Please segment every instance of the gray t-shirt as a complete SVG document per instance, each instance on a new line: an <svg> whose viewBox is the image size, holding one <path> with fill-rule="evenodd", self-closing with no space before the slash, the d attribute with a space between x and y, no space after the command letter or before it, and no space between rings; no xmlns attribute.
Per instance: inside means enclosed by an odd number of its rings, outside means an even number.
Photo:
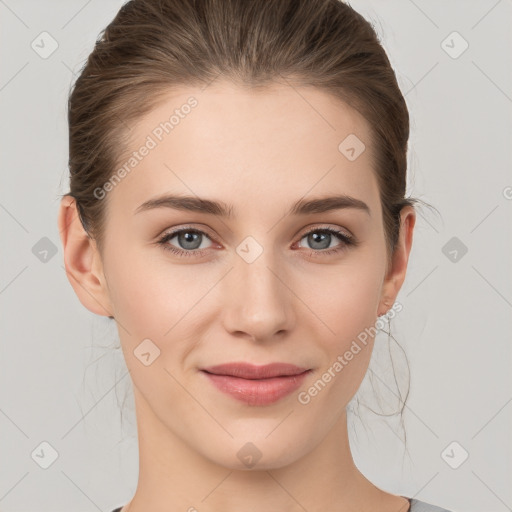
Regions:
<svg viewBox="0 0 512 512"><path fill-rule="evenodd" d="M410 508L408 512L452 512L445 509L413 498L406 498L411 503ZM119 507L111 512L120 512L122 507Z"/></svg>
<svg viewBox="0 0 512 512"><path fill-rule="evenodd" d="M410 508L408 512L451 512L447 510L447 509L427 503L413 498L408 498L411 504Z"/></svg>

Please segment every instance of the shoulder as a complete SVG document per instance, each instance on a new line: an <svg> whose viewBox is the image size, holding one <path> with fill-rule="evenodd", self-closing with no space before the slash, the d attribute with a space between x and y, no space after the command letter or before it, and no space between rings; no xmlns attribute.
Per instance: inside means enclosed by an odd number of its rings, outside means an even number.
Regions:
<svg viewBox="0 0 512 512"><path fill-rule="evenodd" d="M412 498L410 500L411 506L409 512L451 512L444 508L437 506Z"/></svg>

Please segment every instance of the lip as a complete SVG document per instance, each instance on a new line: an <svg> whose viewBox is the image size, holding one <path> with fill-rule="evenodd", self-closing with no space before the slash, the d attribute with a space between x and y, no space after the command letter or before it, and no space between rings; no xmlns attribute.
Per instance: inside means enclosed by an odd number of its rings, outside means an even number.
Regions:
<svg viewBox="0 0 512 512"><path fill-rule="evenodd" d="M297 389L311 370L286 363L275 363L259 366L241 362L237 362L200 369L202 372L216 388L238 400L251 405L267 405L278 401Z"/></svg>
<svg viewBox="0 0 512 512"><path fill-rule="evenodd" d="M246 379L266 379L283 376L291 376L300 374L309 369L290 364L277 362L265 365L255 365L243 362L234 362L203 368L202 370L212 374L236 377Z"/></svg>

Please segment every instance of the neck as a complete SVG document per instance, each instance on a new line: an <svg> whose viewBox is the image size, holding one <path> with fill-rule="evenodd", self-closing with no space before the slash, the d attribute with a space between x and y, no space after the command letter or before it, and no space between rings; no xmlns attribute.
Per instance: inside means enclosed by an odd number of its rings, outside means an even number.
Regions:
<svg viewBox="0 0 512 512"><path fill-rule="evenodd" d="M407 512L409 503L404 498L386 493L375 486L360 473L353 461L348 438L346 411L342 413L325 438L312 450L283 467L255 470L242 470L223 467L199 454L161 423L152 412L142 396L134 388L136 401L139 450L139 476L137 489L131 501L121 512L167 512L171 510L181 510L191 512L254 512L264 510L279 510L283 512L300 512L316 510L332 510L347 512L381 509L396 512Z"/></svg>

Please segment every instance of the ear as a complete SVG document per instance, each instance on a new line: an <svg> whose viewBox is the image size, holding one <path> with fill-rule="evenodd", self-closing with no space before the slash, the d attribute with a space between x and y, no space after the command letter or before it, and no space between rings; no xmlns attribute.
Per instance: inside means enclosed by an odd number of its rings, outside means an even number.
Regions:
<svg viewBox="0 0 512 512"><path fill-rule="evenodd" d="M413 233L416 218L416 214L414 208L410 206L405 206L401 212L401 224L398 242L390 263L383 285L381 295L378 311L378 316L384 315L393 305L405 279L409 256L412 247Z"/></svg>
<svg viewBox="0 0 512 512"><path fill-rule="evenodd" d="M64 196L61 201L58 216L58 227L63 248L65 269L68 279L80 301L88 310L99 315L113 317L111 302L100 256L95 241L91 239L83 227L78 214L75 198L69 196Z"/></svg>

